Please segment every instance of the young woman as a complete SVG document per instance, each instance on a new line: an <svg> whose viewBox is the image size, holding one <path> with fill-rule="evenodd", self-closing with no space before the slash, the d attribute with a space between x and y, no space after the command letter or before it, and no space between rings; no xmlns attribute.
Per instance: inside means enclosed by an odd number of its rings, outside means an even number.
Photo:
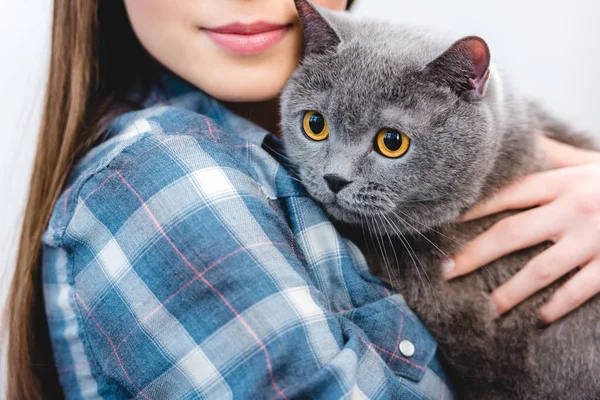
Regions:
<svg viewBox="0 0 600 400"><path fill-rule="evenodd" d="M51 65L45 108L9 306L8 399L68 398L242 398L345 397L448 398L452 396L436 356L436 344L398 295L370 275L356 246L343 239L286 168L277 129L277 95L297 63L301 48L301 30L292 0L207 0L168 2L162 0L89 1L55 1ZM542 142L561 170L533 176L510 188L466 218L472 218L510 208L538 207L491 229L446 264L449 278L465 273L492 259L546 239L558 243L493 294L499 314L572 268L584 266L542 312L549 323L599 292L600 175L597 155L546 141ZM314 0L318 4L339 11L349 6L346 0Z"/></svg>

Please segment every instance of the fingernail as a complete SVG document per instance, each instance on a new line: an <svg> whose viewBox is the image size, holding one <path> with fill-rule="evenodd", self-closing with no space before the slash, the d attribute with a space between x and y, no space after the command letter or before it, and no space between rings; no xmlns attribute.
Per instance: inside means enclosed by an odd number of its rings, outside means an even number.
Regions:
<svg viewBox="0 0 600 400"><path fill-rule="evenodd" d="M490 301L490 312L491 314L493 319L497 319L499 315L498 316L498 311L497 306L494 301Z"/></svg>
<svg viewBox="0 0 600 400"><path fill-rule="evenodd" d="M455 261L451 258L447 258L442 261L441 265L444 277L448 277L451 272L455 269Z"/></svg>
<svg viewBox="0 0 600 400"><path fill-rule="evenodd" d="M541 326L546 326L550 324L550 318L548 318L548 315L546 311L546 307L544 305L539 311L539 322Z"/></svg>

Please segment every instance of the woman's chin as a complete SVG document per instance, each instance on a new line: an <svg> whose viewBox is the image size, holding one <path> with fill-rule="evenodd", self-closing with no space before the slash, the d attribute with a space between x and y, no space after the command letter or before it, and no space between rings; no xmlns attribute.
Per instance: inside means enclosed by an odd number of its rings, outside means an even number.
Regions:
<svg viewBox="0 0 600 400"><path fill-rule="evenodd" d="M251 57L235 57L218 53L213 55L212 60L205 62L198 61L199 68L190 68L186 66L181 75L193 84L215 98L227 102L261 102L278 97L297 65L299 55L296 49L289 46L275 49L270 53ZM286 44L284 40L280 45Z"/></svg>

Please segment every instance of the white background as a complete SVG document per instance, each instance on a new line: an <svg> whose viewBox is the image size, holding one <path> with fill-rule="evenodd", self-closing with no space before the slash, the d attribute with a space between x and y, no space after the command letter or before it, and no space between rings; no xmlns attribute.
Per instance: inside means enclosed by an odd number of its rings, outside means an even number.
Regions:
<svg viewBox="0 0 600 400"><path fill-rule="evenodd" d="M560 115L580 127L600 133L600 74L597 69L600 62L600 3L596 0L433 0L426 1L390 0L359 0L355 10L356 14L379 17L412 24L428 26L458 35L476 34L485 38L491 47L494 59L506 69L524 91L539 99ZM0 0L0 311L7 291L11 267L16 252L17 238L34 150L36 130L38 125L48 56L51 10L51 0ZM0 389L5 387L0 376Z"/></svg>

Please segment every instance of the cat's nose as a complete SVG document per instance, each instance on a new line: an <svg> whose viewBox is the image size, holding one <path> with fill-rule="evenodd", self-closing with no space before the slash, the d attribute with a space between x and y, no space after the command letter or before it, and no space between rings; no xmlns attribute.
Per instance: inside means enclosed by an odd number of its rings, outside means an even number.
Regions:
<svg viewBox="0 0 600 400"><path fill-rule="evenodd" d="M331 191L337 194L340 191L349 184L352 182L343 178L338 175L332 174L327 174L323 177Z"/></svg>

